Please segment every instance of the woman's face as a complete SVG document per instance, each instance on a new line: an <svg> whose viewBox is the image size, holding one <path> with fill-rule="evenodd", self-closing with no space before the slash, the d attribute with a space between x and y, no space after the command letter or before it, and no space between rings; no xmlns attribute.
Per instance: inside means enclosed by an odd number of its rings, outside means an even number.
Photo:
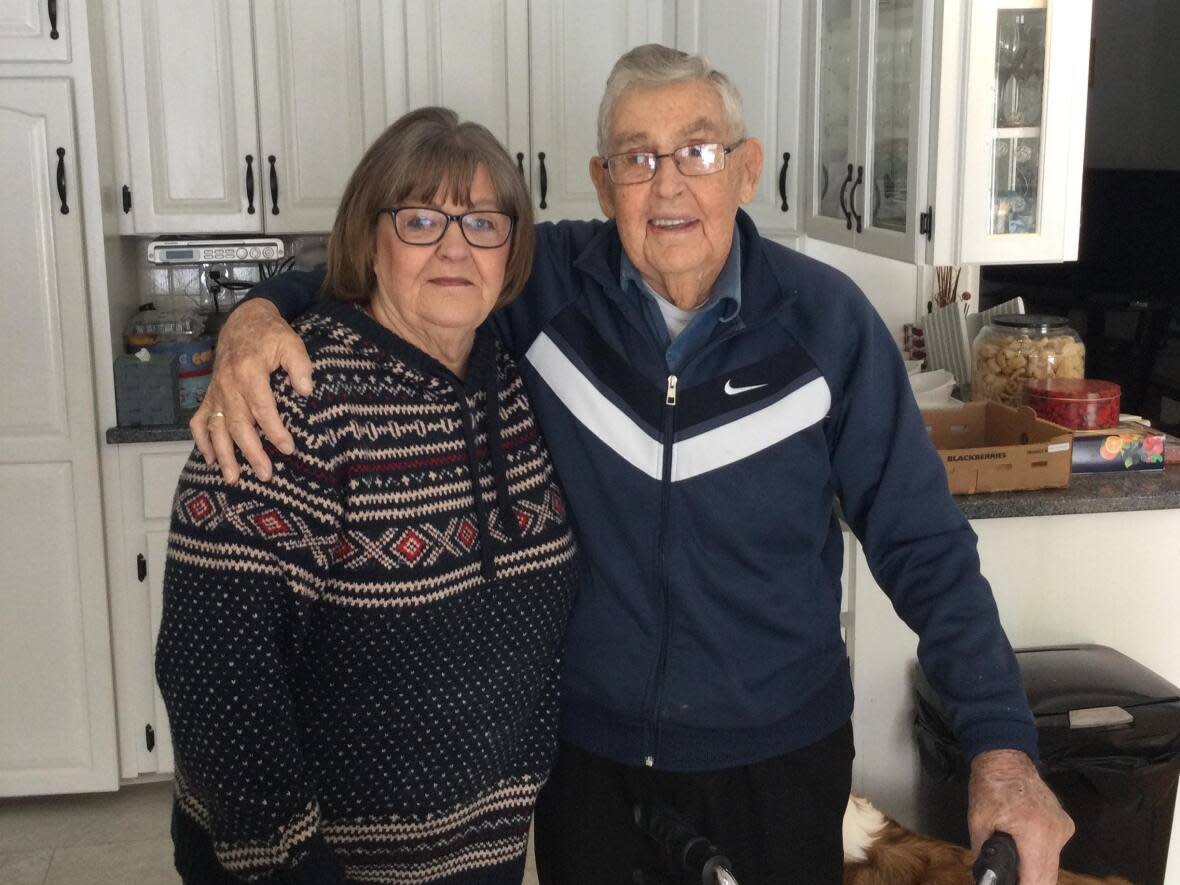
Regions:
<svg viewBox="0 0 1180 885"><path fill-rule="evenodd" d="M398 238L390 213L381 213L375 236L374 267L377 283L373 307L389 316L416 336L426 340L471 332L491 313L502 290L511 241L497 248L476 248L467 244L458 223L450 222L440 242L427 246L406 244ZM470 192L471 205L452 203L447 196L445 183L434 200L423 205L454 215L475 210L498 210L490 178L485 168L480 165L474 175Z"/></svg>

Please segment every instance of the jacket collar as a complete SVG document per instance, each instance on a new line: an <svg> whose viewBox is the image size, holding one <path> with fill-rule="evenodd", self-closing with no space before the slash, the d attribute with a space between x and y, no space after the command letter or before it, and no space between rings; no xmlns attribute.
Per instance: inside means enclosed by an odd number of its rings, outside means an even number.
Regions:
<svg viewBox="0 0 1180 885"><path fill-rule="evenodd" d="M792 287L776 273L767 260L762 239L752 219L744 210L739 209L736 216L737 234L740 242L742 299L738 315L744 324L757 321L778 310L783 306L782 293L789 293ZM615 222L611 220L602 226L574 261L574 267L599 283L606 295L617 302L626 303L626 297L620 283L623 250Z"/></svg>

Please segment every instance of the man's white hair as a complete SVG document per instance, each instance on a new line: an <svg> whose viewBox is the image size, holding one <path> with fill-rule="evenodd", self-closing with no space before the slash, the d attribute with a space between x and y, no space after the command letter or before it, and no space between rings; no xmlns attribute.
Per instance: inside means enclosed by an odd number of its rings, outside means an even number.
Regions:
<svg viewBox="0 0 1180 885"><path fill-rule="evenodd" d="M658 44L646 44L631 49L618 59L608 77L598 116L597 143L599 156L605 157L609 149L611 120L615 104L626 91L633 88L649 88L696 80L710 83L717 91L721 101L730 140L737 140L746 137L745 123L741 97L735 85L725 74L715 69L703 56L690 54Z"/></svg>

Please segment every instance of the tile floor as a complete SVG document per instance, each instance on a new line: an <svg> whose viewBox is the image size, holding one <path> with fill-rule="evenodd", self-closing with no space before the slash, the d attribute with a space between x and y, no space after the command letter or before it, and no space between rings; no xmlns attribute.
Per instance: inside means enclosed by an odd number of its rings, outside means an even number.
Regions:
<svg viewBox="0 0 1180 885"><path fill-rule="evenodd" d="M0 885L180 885L173 867L169 825L171 802L171 782L129 785L113 793L0 800ZM537 885L530 857L529 867L523 885Z"/></svg>

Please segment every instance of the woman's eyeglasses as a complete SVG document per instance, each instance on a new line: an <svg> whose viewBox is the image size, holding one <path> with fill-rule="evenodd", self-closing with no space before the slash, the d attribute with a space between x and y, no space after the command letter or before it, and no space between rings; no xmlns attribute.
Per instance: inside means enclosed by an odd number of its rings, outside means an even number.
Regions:
<svg viewBox="0 0 1180 885"><path fill-rule="evenodd" d="M451 221L457 223L467 243L476 248L497 248L505 244L511 235L515 219L507 213L496 211L474 211L453 215L432 208L408 206L380 210L390 214L397 237L406 244L425 246L432 245L442 240Z"/></svg>
<svg viewBox="0 0 1180 885"><path fill-rule="evenodd" d="M744 138L729 146L719 143L705 143L685 145L669 153L661 154L649 151L631 152L613 155L603 160L602 165L608 172L611 181L615 184L636 184L646 182L654 178L659 159L670 157L679 171L685 176L699 176L713 174L725 169L727 155L744 143Z"/></svg>

